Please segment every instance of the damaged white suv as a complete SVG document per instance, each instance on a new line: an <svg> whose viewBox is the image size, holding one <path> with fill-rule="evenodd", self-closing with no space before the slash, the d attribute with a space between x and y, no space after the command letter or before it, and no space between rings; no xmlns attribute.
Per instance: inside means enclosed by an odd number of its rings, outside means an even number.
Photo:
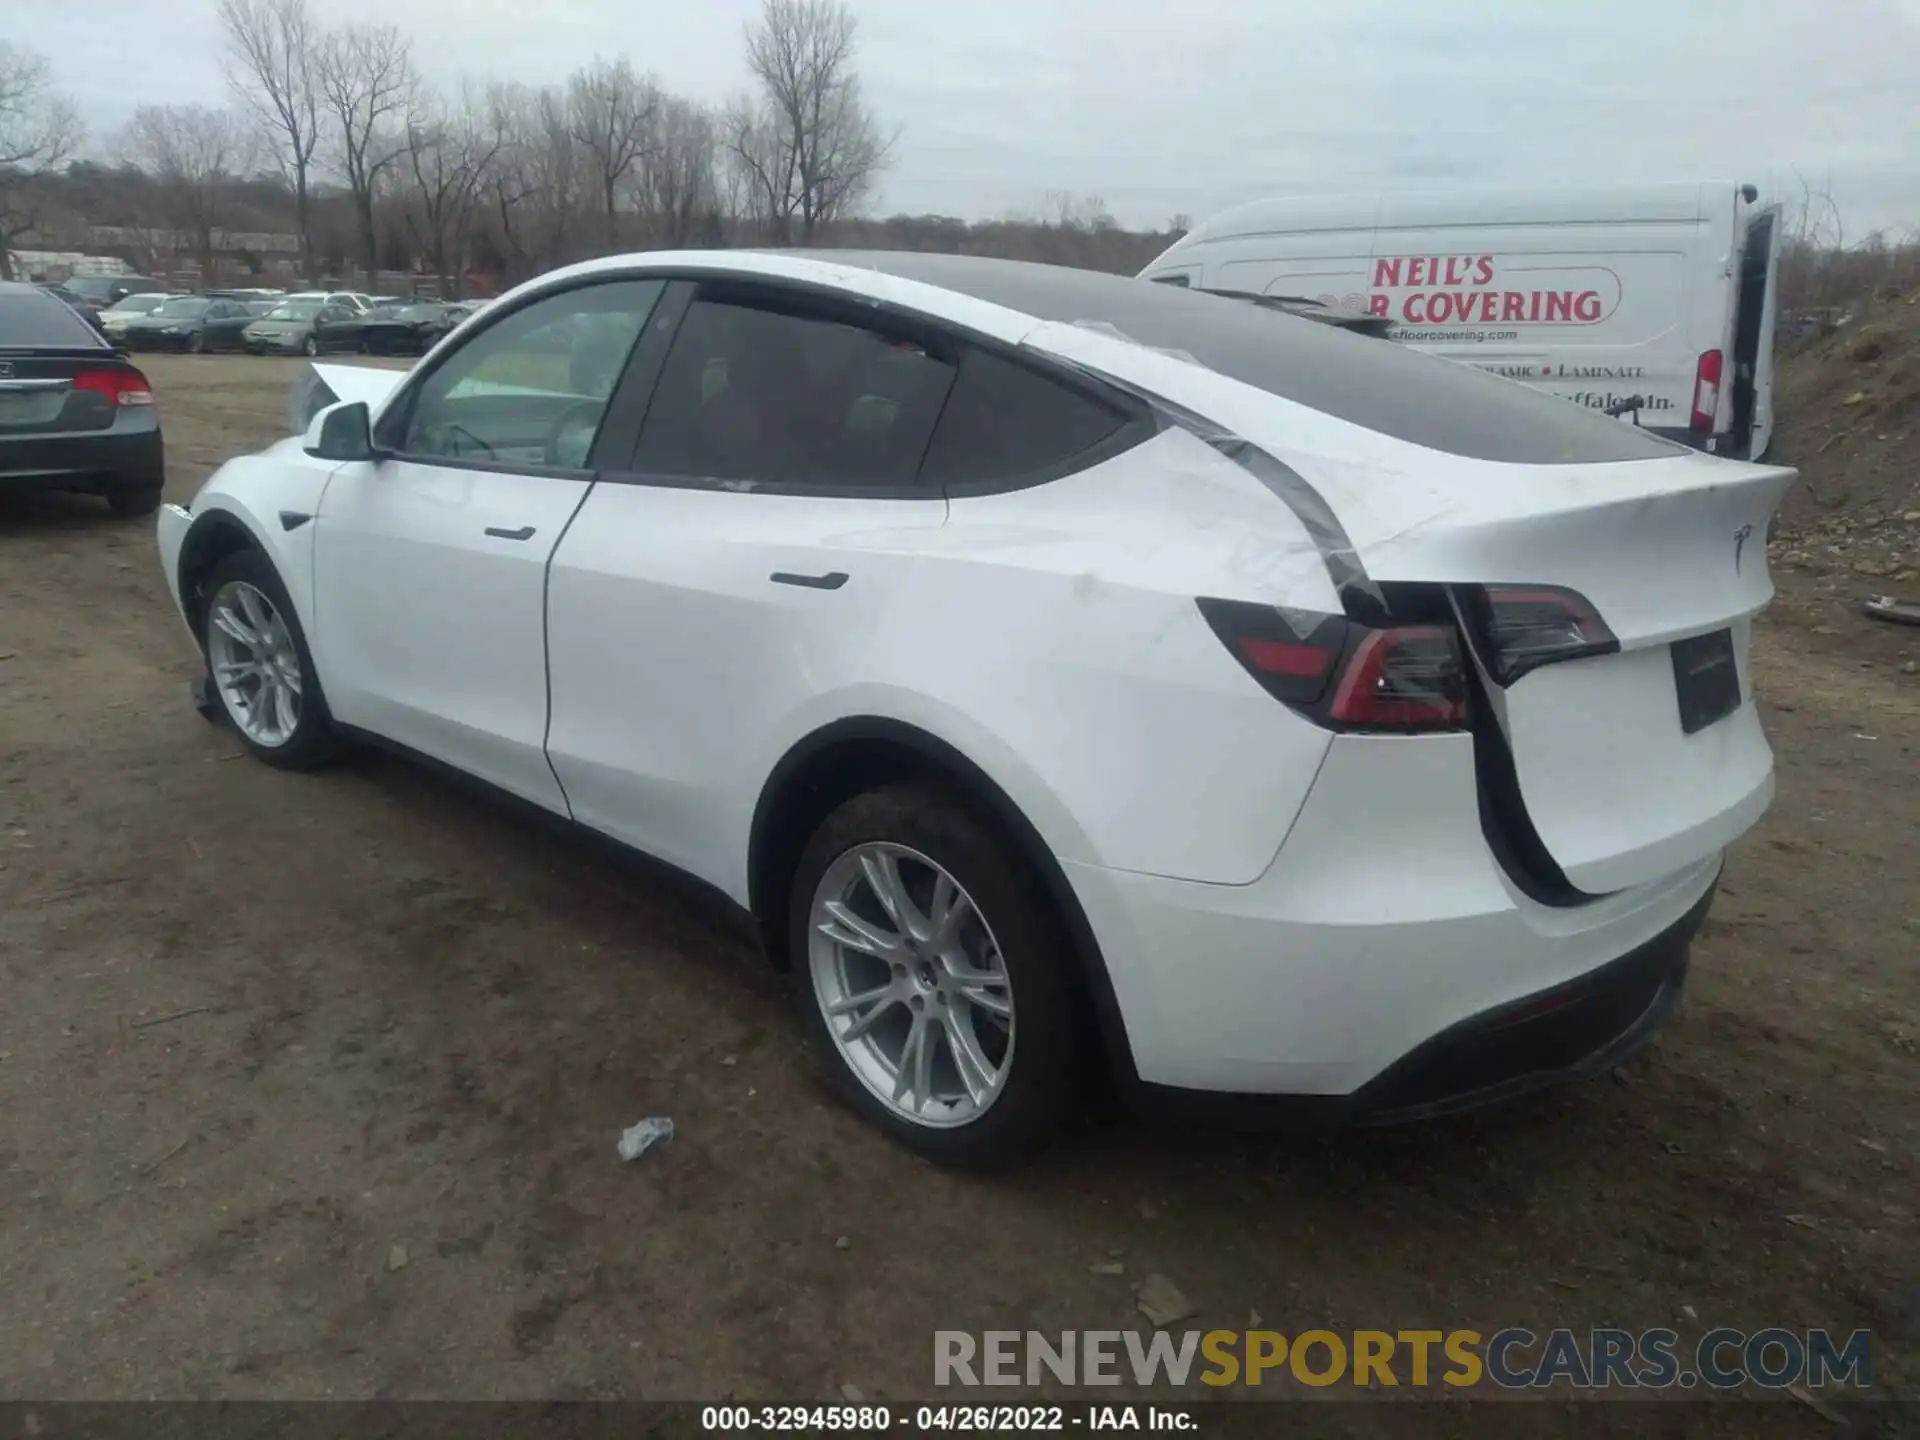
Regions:
<svg viewBox="0 0 1920 1440"><path fill-rule="evenodd" d="M1107 1075L1143 1104L1318 1124L1433 1114L1614 1064L1670 1013L1727 847L1764 813L1774 781L1746 670L1750 621L1772 596L1762 536L1791 471L1712 459L1468 368L1239 301L1093 273L949 255L695 253L606 258L540 277L468 322L409 373L328 371L339 397L302 436L226 465L158 530L166 577L209 664L208 698L263 761L308 767L362 738L422 754L690 873L754 915L850 1101L895 1136L938 1159L988 1163L1041 1141Z"/></svg>

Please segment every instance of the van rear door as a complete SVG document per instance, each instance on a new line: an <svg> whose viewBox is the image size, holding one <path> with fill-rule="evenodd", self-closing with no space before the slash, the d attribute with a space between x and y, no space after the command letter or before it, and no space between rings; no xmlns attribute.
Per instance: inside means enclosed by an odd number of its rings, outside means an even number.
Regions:
<svg viewBox="0 0 1920 1440"><path fill-rule="evenodd" d="M1740 279L1733 346L1734 364L1733 417L1725 453L1757 459L1764 457L1771 443L1774 420L1772 401L1777 300L1778 263L1782 226L1777 204L1742 216L1743 229L1739 268Z"/></svg>

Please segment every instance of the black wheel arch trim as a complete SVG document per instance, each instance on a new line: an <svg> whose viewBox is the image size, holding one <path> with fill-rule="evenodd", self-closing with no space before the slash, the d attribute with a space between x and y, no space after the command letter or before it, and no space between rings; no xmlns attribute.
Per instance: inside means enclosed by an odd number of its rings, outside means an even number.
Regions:
<svg viewBox="0 0 1920 1440"><path fill-rule="evenodd" d="M200 640L199 607L204 598L198 594L192 577L210 568L224 555L241 548L256 548L271 556L270 549L247 521L235 512L219 507L211 507L196 515L183 538L177 559L176 579L182 608L196 639ZM221 543L224 539L238 543Z"/></svg>
<svg viewBox="0 0 1920 1440"><path fill-rule="evenodd" d="M748 854L749 909L758 922L770 960L779 968L787 968L784 941L785 905L776 903L773 887L782 882L767 873L777 812L805 767L827 749L849 743L880 742L908 750L957 782L1018 845L1023 858L1039 878L1065 930L1077 972L1085 985L1110 1076L1126 1092L1139 1085L1138 1074L1111 976L1086 913L1053 852L1026 814L985 770L950 743L910 723L880 716L857 716L832 721L797 741L774 767L762 787L751 823Z"/></svg>

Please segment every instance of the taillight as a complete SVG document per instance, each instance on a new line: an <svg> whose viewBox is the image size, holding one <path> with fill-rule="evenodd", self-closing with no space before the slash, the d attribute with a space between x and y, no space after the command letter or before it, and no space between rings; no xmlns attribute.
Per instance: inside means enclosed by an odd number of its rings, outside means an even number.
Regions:
<svg viewBox="0 0 1920 1440"><path fill-rule="evenodd" d="M1709 433L1713 430L1717 411L1722 373L1722 351L1712 350L1701 354L1697 363L1690 427L1694 432Z"/></svg>
<svg viewBox="0 0 1920 1440"><path fill-rule="evenodd" d="M1619 650L1618 640L1589 601L1572 590L1549 586L1488 586L1462 591L1463 610L1482 647L1487 668L1504 688L1540 666Z"/></svg>
<svg viewBox="0 0 1920 1440"><path fill-rule="evenodd" d="M1342 617L1311 614L1243 602L1203 598L1197 604L1212 629L1241 665L1265 690L1306 717L1330 728L1398 732L1461 729L1469 719L1465 667L1455 632L1451 626L1425 624L1375 628Z"/></svg>
<svg viewBox="0 0 1920 1440"><path fill-rule="evenodd" d="M71 381L73 391L86 391L99 394L115 405L126 407L151 406L154 402L147 378L137 370L129 367L124 369L82 370Z"/></svg>
<svg viewBox="0 0 1920 1440"><path fill-rule="evenodd" d="M1328 714L1343 725L1356 728L1395 730L1457 729L1466 726L1468 713L1465 671L1454 630L1438 626L1410 626L1367 631L1354 649L1335 688Z"/></svg>

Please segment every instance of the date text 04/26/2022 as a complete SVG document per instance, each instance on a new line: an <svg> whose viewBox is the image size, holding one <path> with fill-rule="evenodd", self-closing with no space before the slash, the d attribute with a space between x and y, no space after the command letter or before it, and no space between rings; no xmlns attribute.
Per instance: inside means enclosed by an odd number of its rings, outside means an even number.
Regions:
<svg viewBox="0 0 1920 1440"><path fill-rule="evenodd" d="M1003 1434L1126 1431L1185 1433L1199 1429L1192 1410L1150 1404L1028 1405L958 1404L921 1405L897 1410L885 1405L776 1406L719 1405L702 1408L701 1429L711 1432L822 1433L884 1434L890 1432Z"/></svg>

